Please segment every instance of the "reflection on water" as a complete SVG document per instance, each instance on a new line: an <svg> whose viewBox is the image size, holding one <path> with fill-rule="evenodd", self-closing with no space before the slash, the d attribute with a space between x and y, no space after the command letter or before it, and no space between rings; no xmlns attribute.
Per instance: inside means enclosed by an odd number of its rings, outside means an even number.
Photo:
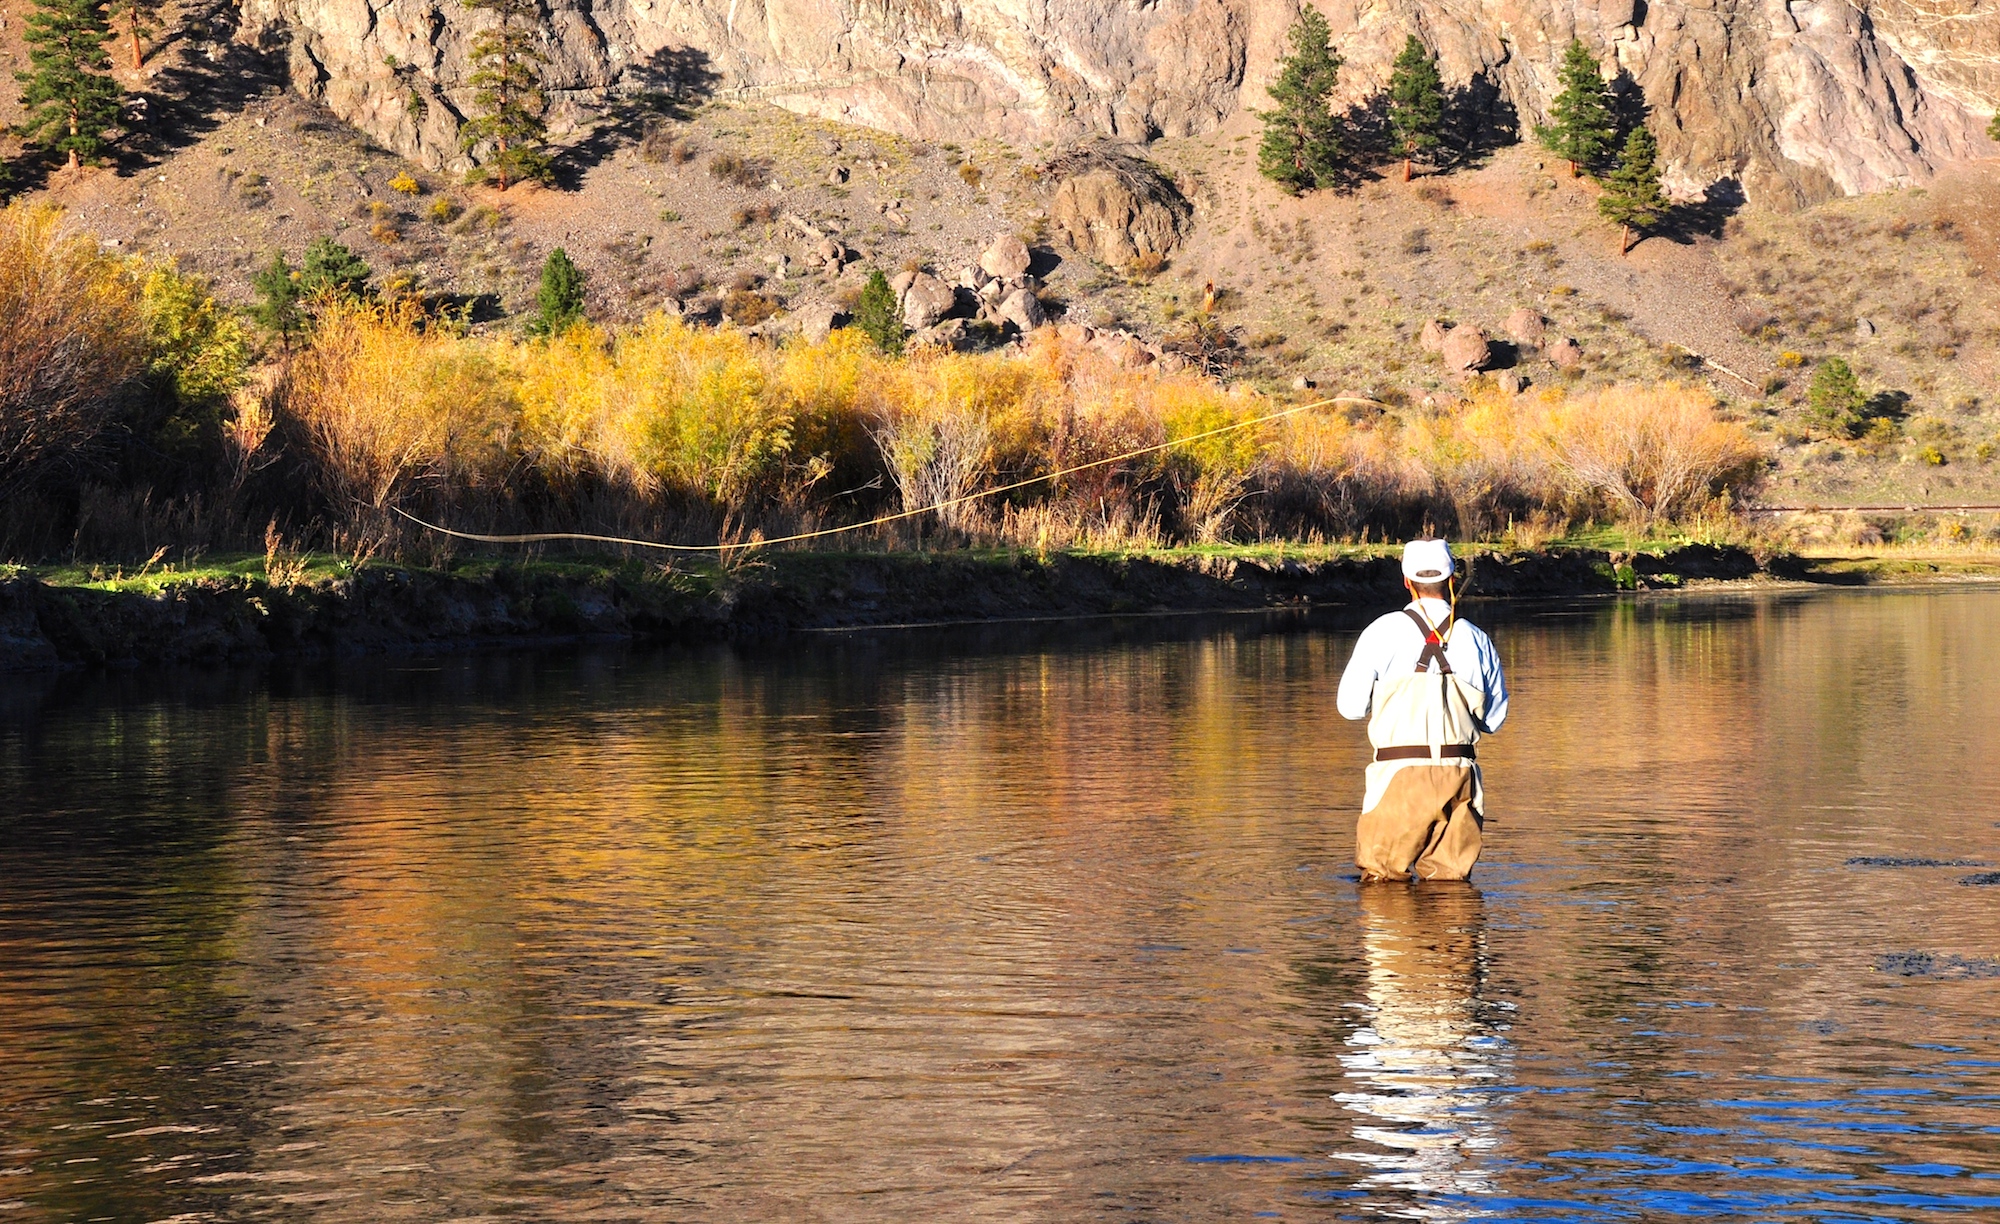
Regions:
<svg viewBox="0 0 2000 1224"><path fill-rule="evenodd" d="M1487 966L1483 900L1476 886L1439 881L1419 887L1368 883L1359 886L1360 935L1366 966L1365 1003L1355 1004L1361 1022L1346 1039L1352 1051L1339 1056L1354 1087L1333 1097L1365 1120L1352 1130L1370 1149L1335 1154L1376 1170L1358 1184L1391 1199L1406 1199L1419 1205L1406 1214L1425 1219L1465 1219L1478 1214L1462 1202L1465 1196L1491 1194L1498 1184L1486 1156L1496 1145L1493 1089L1509 1081L1503 1019L1482 995Z"/></svg>
<svg viewBox="0 0 2000 1224"><path fill-rule="evenodd" d="M1359 886L1349 856L1366 742L1332 707L1352 628L1260 620L822 638L768 652L385 661L268 675L9 680L0 697L0 1219L719 1219L1638 1219L1677 1215L1824 1220L2000 1215L2000 892L2000 797L1990 687L2000 670L2000 592L1709 598L1485 611L1519 695L1506 733L1487 742L1488 848L1472 885Z"/></svg>

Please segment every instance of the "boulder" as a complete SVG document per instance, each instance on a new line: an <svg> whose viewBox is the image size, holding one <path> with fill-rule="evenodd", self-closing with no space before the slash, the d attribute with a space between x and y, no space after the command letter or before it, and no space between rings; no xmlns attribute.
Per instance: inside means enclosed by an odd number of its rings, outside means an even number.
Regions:
<svg viewBox="0 0 2000 1224"><path fill-rule="evenodd" d="M1011 324L1024 334L1047 323L1047 317L1039 301L1032 292L1025 289L1016 289L1000 301L996 309L997 316L1000 321Z"/></svg>
<svg viewBox="0 0 2000 1224"><path fill-rule="evenodd" d="M960 352L970 351L975 345L975 338L971 333L964 319L954 318L936 324L916 332L910 339L912 347L931 347Z"/></svg>
<svg viewBox="0 0 2000 1224"><path fill-rule="evenodd" d="M928 273L916 273L900 296L904 325L914 331L920 331L935 324L952 310L956 303L956 290L939 278Z"/></svg>
<svg viewBox="0 0 2000 1224"><path fill-rule="evenodd" d="M1502 392L1509 395L1519 395L1527 385L1527 379L1518 370L1507 369L1494 372L1491 376L1497 388Z"/></svg>
<svg viewBox="0 0 2000 1224"><path fill-rule="evenodd" d="M1014 234L1000 234L979 257L979 268L989 276L1002 280L1011 280L1026 275L1032 261L1031 253L1023 240Z"/></svg>
<svg viewBox="0 0 2000 1224"><path fill-rule="evenodd" d="M1192 226L1193 209L1172 181L1150 162L1123 147L1100 143L1068 152L1051 161L1048 174L1058 181L1050 209L1050 222L1071 248L1103 264L1119 268L1146 261L1163 262L1179 245Z"/></svg>
<svg viewBox="0 0 2000 1224"><path fill-rule="evenodd" d="M1871 320L1865 317L1856 318L1854 329L1854 336L1857 342L1867 340L1877 335L1877 327Z"/></svg>
<svg viewBox="0 0 2000 1224"><path fill-rule="evenodd" d="M1137 369L1155 362L1155 355L1140 339L1127 332L1120 331L1101 334L1093 345L1116 365L1126 369Z"/></svg>
<svg viewBox="0 0 2000 1224"><path fill-rule="evenodd" d="M1434 353L1442 352L1447 329L1435 318L1426 321L1419 335L1419 344L1424 351Z"/></svg>
<svg viewBox="0 0 2000 1224"><path fill-rule="evenodd" d="M800 306L794 313L799 334L810 343L824 342L834 328L844 325L848 317L830 302L816 301Z"/></svg>
<svg viewBox="0 0 2000 1224"><path fill-rule="evenodd" d="M1550 363L1560 369L1569 370L1581 367L1583 356L1582 352L1575 339L1564 337L1547 346L1543 354Z"/></svg>
<svg viewBox="0 0 2000 1224"><path fill-rule="evenodd" d="M1491 359L1491 350L1487 337L1479 328L1469 325L1461 325L1450 330L1444 337L1441 352L1446 370L1452 373L1470 373L1484 369Z"/></svg>
<svg viewBox="0 0 2000 1224"><path fill-rule="evenodd" d="M1545 322L1539 312L1526 307L1515 310L1504 322L1504 331L1516 344L1526 348L1538 348L1545 340Z"/></svg>

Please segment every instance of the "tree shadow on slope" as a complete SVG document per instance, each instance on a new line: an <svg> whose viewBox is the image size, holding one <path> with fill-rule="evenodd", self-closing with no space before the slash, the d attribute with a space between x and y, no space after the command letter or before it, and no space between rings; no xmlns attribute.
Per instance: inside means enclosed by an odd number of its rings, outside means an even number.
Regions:
<svg viewBox="0 0 2000 1224"><path fill-rule="evenodd" d="M277 49L236 42L237 13L235 4L223 0L192 9L152 54L156 60L177 43L187 44L179 55L163 66L149 88L126 98L127 136L115 148L110 161L120 174L131 175L195 144L258 97L284 87L283 54Z"/></svg>
<svg viewBox="0 0 2000 1224"><path fill-rule="evenodd" d="M1498 86L1482 74L1459 86L1446 91L1438 147L1425 161L1437 173L1477 168L1497 150L1519 141L1519 122L1516 110L1501 94ZM1389 95L1383 91L1347 109L1341 116L1348 146L1337 190L1349 190L1384 177L1383 166L1399 165L1406 154L1396 143L1389 121Z"/></svg>
<svg viewBox="0 0 2000 1224"><path fill-rule="evenodd" d="M1497 84L1483 73L1473 76L1466 84L1446 90L1441 138L1442 160L1449 169L1477 169L1500 149L1518 143L1521 137L1518 111L1502 94Z"/></svg>
<svg viewBox="0 0 2000 1224"><path fill-rule="evenodd" d="M1739 179L1727 177L1708 185L1701 200L1675 204L1651 232L1656 236L1666 238L1680 245L1691 245L1701 238L1718 239L1723 238L1728 221L1744 207L1747 201Z"/></svg>
<svg viewBox="0 0 2000 1224"><path fill-rule="evenodd" d="M567 191L576 189L588 171L612 157L619 149L642 142L650 130L688 119L714 93L722 78L706 53L696 49L667 47L658 51L642 63L625 70L618 87L630 92L606 104L586 138L557 152L553 160L558 185Z"/></svg>

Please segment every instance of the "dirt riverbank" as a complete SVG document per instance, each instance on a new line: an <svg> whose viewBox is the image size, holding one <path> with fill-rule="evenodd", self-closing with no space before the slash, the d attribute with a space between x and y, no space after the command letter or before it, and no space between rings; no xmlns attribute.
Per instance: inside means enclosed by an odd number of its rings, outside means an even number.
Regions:
<svg viewBox="0 0 2000 1224"><path fill-rule="evenodd" d="M669 571L635 562L466 562L445 571L381 565L280 586L255 573L214 572L112 581L83 581L25 571L0 581L0 668L11 670L159 664L213 664L374 653L451 650L586 640L703 641L768 637L798 631L958 621L1379 603L1397 596L1397 562L1387 555L1293 555L1247 552L1119 555L1004 553L775 554L728 570ZM1623 554L1587 549L1475 554L1473 599L1541 598L1718 584L1802 583L1842 585L2000 578L1994 559L1761 557L1741 548L1698 546Z"/></svg>

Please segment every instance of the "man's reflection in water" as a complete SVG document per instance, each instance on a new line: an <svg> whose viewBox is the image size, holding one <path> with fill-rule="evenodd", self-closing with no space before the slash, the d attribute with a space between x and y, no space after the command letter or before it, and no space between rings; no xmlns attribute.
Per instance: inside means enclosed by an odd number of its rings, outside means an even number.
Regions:
<svg viewBox="0 0 2000 1224"><path fill-rule="evenodd" d="M1491 1090L1509 1076L1509 1053L1483 992L1487 970L1483 901L1475 887L1459 882L1361 884L1360 893L1366 971L1365 1002L1356 1003L1368 1019L1347 1038L1347 1051L1339 1055L1348 1087L1333 1099L1371 1121L1352 1128L1360 1148L1334 1155L1375 1169L1356 1184L1393 1200L1390 1214L1427 1219L1459 1219L1478 1214L1469 1204L1439 1201L1432 1196L1483 1195L1497 1188L1482 1153L1495 1145Z"/></svg>

